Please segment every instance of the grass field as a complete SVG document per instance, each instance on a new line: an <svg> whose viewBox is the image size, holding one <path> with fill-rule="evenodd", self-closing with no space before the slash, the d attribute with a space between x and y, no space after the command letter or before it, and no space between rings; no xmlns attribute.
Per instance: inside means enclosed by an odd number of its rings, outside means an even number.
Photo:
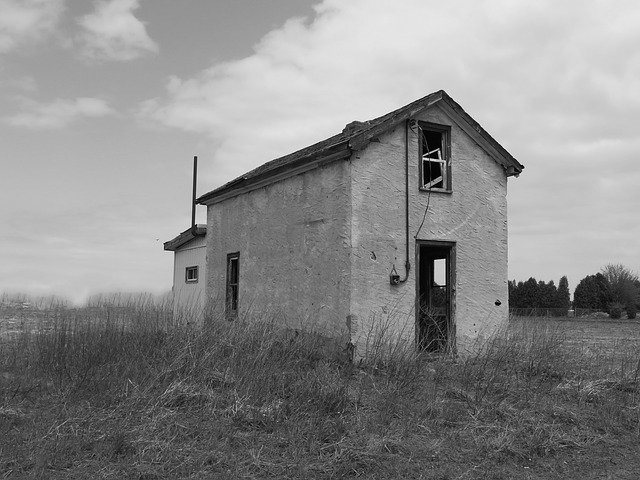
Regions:
<svg viewBox="0 0 640 480"><path fill-rule="evenodd" d="M562 337L563 342L566 346L584 350L586 353L594 355L618 352L622 354L635 349L640 355L640 321L636 320L588 319L578 319L563 317L558 318L540 317L512 317L511 329L521 324L528 328L535 328L539 330L546 330L555 335Z"/></svg>
<svg viewBox="0 0 640 480"><path fill-rule="evenodd" d="M204 331L166 324L166 312L147 305L117 313L83 312L43 314L36 324L23 321L24 331L5 335L0 342L0 478L82 479L86 478L143 479L188 478L214 479L277 478L554 479L636 479L640 470L640 323L543 319L514 319L508 330L487 342L473 355L463 358L423 358L406 346L386 344L383 339L355 365L346 361L340 350L318 335L293 335L266 321L230 324L221 322Z"/></svg>

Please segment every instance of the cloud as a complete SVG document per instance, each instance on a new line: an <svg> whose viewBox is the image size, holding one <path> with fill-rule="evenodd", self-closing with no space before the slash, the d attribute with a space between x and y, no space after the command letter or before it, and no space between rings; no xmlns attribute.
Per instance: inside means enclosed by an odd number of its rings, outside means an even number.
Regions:
<svg viewBox="0 0 640 480"><path fill-rule="evenodd" d="M60 15L64 9L64 0L0 0L0 53L6 53L25 43L41 40L54 31L58 23Z"/></svg>
<svg viewBox="0 0 640 480"><path fill-rule="evenodd" d="M26 127L32 129L53 129L62 128L79 119L101 117L115 113L109 105L104 100L97 98L82 97L74 99L59 99L47 104L38 103L28 99L22 99L23 111L12 116L5 117L4 121L12 126L21 127Z"/></svg>
<svg viewBox="0 0 640 480"><path fill-rule="evenodd" d="M139 8L139 0L106 0L96 2L94 12L77 20L83 31L79 38L82 48L82 55L89 59L101 61L130 61L151 53L158 53L160 47L149 37L144 24L132 13Z"/></svg>
<svg viewBox="0 0 640 480"><path fill-rule="evenodd" d="M529 3L488 0L466 0L452 5L440 1L410 0L392 3L387 0L326 0L317 6L314 19L292 19L263 38L250 57L213 65L192 78L170 77L164 98L148 99L140 108L141 116L171 127L208 135L214 142L216 170L227 179L261 163L339 131L350 120L372 118L443 87L501 141L526 163L529 149L537 147L553 153L541 161L547 162L561 157L565 142L580 142L587 147L606 138L634 137L640 105L640 57L635 47L640 41L640 5L626 0L613 9L601 0L556 3L549 0Z"/></svg>
<svg viewBox="0 0 640 480"><path fill-rule="evenodd" d="M202 176L213 188L259 164L339 132L346 122L379 116L434 91L445 89L527 168L521 177L509 183L511 278L527 278L532 274L554 279L568 271L574 286L582 275L600 269L604 253L621 256L617 261L638 267L640 251L631 226L636 225L640 192L629 179L638 178L640 151L636 128L640 121L640 33L640 4L630 0L616 1L616 9L603 0L516 2L504 0L463 0L453 3L430 0L350 0L324 0L315 7L315 17L292 19L263 37L247 58L214 64L191 78L169 77L164 96L147 100L139 107L140 118L209 137L212 146L210 159L202 161ZM544 242L531 232L547 231Z"/></svg>
<svg viewBox="0 0 640 480"><path fill-rule="evenodd" d="M0 79L0 88L11 90L15 90L19 91L32 93L38 91L38 85L34 77L30 75L25 75L11 78Z"/></svg>

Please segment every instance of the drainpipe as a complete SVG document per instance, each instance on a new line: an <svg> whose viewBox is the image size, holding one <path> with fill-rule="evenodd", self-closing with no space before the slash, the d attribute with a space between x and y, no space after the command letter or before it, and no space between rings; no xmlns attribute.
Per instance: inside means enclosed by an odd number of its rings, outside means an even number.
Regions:
<svg viewBox="0 0 640 480"><path fill-rule="evenodd" d="M406 274L404 279L399 281L404 284L408 279L411 267L409 252L409 119L407 119L405 123L405 253L406 257L405 266L405 270Z"/></svg>
<svg viewBox="0 0 640 480"><path fill-rule="evenodd" d="M194 156L193 161L193 178L192 201L192 208L191 227L190 229L191 233L194 237L198 236L202 236L202 234L198 234L195 221L196 205L196 195L197 173L197 156Z"/></svg>
<svg viewBox="0 0 640 480"><path fill-rule="evenodd" d="M404 283L408 280L411 267L409 252L409 132L409 118L405 122L405 259L405 275L404 279L400 279L400 276L398 275L394 266L390 275L390 281L391 285L397 285Z"/></svg>

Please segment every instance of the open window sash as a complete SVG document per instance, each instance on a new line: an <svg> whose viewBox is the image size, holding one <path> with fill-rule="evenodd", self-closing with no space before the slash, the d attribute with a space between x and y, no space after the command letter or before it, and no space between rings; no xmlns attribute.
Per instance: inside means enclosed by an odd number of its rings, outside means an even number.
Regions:
<svg viewBox="0 0 640 480"><path fill-rule="evenodd" d="M423 184L423 188L446 188L446 177L447 167L446 160L442 158L441 149L439 148L430 151L422 155ZM436 174L439 176L432 178L432 174Z"/></svg>

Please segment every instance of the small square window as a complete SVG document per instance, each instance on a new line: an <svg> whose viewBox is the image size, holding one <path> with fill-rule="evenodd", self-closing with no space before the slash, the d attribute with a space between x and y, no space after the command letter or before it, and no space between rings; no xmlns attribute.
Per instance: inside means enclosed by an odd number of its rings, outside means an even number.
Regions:
<svg viewBox="0 0 640 480"><path fill-rule="evenodd" d="M451 191L450 146L450 127L442 125L431 124L420 122L420 127L418 131L420 136L420 188L426 190L447 191Z"/></svg>
<svg viewBox="0 0 640 480"><path fill-rule="evenodd" d="M185 282L188 283L197 283L198 281L198 266L189 266L191 267L186 267L185 274Z"/></svg>

